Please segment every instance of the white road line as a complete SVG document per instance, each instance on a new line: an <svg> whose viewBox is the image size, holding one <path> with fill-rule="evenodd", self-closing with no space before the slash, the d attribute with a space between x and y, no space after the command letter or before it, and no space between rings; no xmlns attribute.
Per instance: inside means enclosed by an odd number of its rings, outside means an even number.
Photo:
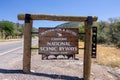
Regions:
<svg viewBox="0 0 120 80"><path fill-rule="evenodd" d="M23 47L19 47L14 49L1 53L0 52L0 56L4 55L8 53L16 50L21 48ZM32 42L32 46L34 44L36 44ZM36 42L36 40L32 40L35 42ZM22 42L23 42L23 41L22 40ZM23 46L23 43L22 44Z"/></svg>
<svg viewBox="0 0 120 80"><path fill-rule="evenodd" d="M23 47L19 47L14 49L13 49L6 52L0 53L0 56L8 53L16 50L21 48Z"/></svg>

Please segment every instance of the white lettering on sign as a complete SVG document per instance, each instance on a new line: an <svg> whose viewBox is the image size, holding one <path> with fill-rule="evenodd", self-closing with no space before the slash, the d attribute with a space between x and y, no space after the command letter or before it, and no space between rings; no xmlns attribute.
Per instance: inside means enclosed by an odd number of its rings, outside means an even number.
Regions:
<svg viewBox="0 0 120 80"><path fill-rule="evenodd" d="M50 33L51 32L58 31L59 32L60 31L72 34L72 35L77 36L77 33L71 30L65 29L50 29L45 31L39 34L41 35L45 35Z"/></svg>
<svg viewBox="0 0 120 80"><path fill-rule="evenodd" d="M57 51L57 47L40 47L40 50L43 51Z"/></svg>
<svg viewBox="0 0 120 80"><path fill-rule="evenodd" d="M41 35L44 35L50 32L54 31L54 29L49 29L49 30L42 32Z"/></svg>
<svg viewBox="0 0 120 80"><path fill-rule="evenodd" d="M77 47L59 47L59 51L77 51Z"/></svg>
<svg viewBox="0 0 120 80"><path fill-rule="evenodd" d="M70 43L71 42L47 42L47 46L71 46Z"/></svg>
<svg viewBox="0 0 120 80"><path fill-rule="evenodd" d="M67 40L67 38L51 38L51 40Z"/></svg>
<svg viewBox="0 0 120 80"><path fill-rule="evenodd" d="M52 52L59 50L60 52L63 51L61 52L68 51L77 51L77 47L40 47L40 51L54 51Z"/></svg>
<svg viewBox="0 0 120 80"><path fill-rule="evenodd" d="M75 36L77 35L76 32L74 32L70 30L66 30L66 32L71 34Z"/></svg>
<svg viewBox="0 0 120 80"><path fill-rule="evenodd" d="M50 52L50 54L68 54L68 52Z"/></svg>

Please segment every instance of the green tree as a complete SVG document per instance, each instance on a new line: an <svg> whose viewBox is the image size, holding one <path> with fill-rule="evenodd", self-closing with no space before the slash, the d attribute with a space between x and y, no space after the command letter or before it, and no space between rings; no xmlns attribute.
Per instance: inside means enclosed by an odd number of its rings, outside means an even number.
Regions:
<svg viewBox="0 0 120 80"><path fill-rule="evenodd" d="M79 26L78 29L79 29L79 33L84 33L85 31L85 27L83 26ZM82 41L84 41L84 36L85 38L84 34L80 34L79 40L80 39Z"/></svg>
<svg viewBox="0 0 120 80"><path fill-rule="evenodd" d="M4 35L5 39L9 36L13 34L14 30L14 26L12 22L6 21L1 21L0 24L0 28L2 36L3 37Z"/></svg>
<svg viewBox="0 0 120 80"><path fill-rule="evenodd" d="M0 34L1 38L3 38L4 32L4 27L3 22L0 22Z"/></svg>
<svg viewBox="0 0 120 80"><path fill-rule="evenodd" d="M112 43L116 44L116 42L117 44L119 40L120 42L120 34L119 36L120 32L120 18L109 18L110 24L109 28L110 30L109 29L110 38L112 39Z"/></svg>
<svg viewBox="0 0 120 80"><path fill-rule="evenodd" d="M23 30L24 25L23 24L15 23L14 24L14 28L15 28L13 36L15 38L21 38L23 34L24 31Z"/></svg>
<svg viewBox="0 0 120 80"><path fill-rule="evenodd" d="M113 35L112 39L113 39L115 45L120 48L120 22L117 22L113 24L113 28L114 26L113 31L114 32Z"/></svg>
<svg viewBox="0 0 120 80"><path fill-rule="evenodd" d="M100 43L106 43L108 39L107 32L108 32L107 27L108 29L108 23L104 21L99 21L101 22L94 22L93 26L96 26L97 28L97 32L98 30L97 35L97 42Z"/></svg>

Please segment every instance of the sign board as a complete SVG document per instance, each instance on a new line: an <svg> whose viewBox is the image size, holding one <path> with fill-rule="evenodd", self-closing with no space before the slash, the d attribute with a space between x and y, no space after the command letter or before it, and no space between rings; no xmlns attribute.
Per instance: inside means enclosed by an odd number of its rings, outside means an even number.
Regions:
<svg viewBox="0 0 120 80"><path fill-rule="evenodd" d="M78 52L78 28L39 28L39 54L77 54Z"/></svg>

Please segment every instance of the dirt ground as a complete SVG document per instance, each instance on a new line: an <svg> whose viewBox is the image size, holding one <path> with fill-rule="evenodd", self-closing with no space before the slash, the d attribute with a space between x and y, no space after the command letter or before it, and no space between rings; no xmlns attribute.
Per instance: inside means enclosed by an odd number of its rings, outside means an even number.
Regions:
<svg viewBox="0 0 120 80"><path fill-rule="evenodd" d="M70 59L70 60L65 59L63 60L59 59L55 60L41 60L41 55L32 55L31 62L31 73L29 73L27 74L22 71L22 52L21 55L18 57L14 58L10 60L5 60L5 62L0 64L0 80L82 80L83 78L83 50L80 50L80 54L76 56L76 59L74 60ZM92 63L91 70L91 79L89 80L120 80L120 68L118 67L109 67L104 65L100 65L100 63L99 62L95 63L93 63L94 61L94 59ZM111 52L113 53L119 57L117 54L118 54L119 50L115 48L105 47L98 45L99 57L96 61L102 61L106 63L110 60L112 61L112 60L106 57L105 58L101 58L100 54L102 54L102 56L105 52L107 55L111 53ZM82 47L84 46L82 42L80 45L80 47ZM1 56L0 56L1 59L5 57ZM113 56L111 56L115 58L117 57ZM109 59L108 61L105 59ZM106 56L105 54L104 56Z"/></svg>
<svg viewBox="0 0 120 80"><path fill-rule="evenodd" d="M82 80L83 76L83 62L80 58L76 58L76 60L41 60L41 56L39 55L33 55L32 57L31 64L32 62L31 67L31 73L25 74L24 72L23 74L22 67L22 60L21 58L23 57L16 58L12 60L7 62L4 64L0 64L0 80ZM95 64L92 64L91 80L120 80L120 69L108 67L99 65L94 63Z"/></svg>

